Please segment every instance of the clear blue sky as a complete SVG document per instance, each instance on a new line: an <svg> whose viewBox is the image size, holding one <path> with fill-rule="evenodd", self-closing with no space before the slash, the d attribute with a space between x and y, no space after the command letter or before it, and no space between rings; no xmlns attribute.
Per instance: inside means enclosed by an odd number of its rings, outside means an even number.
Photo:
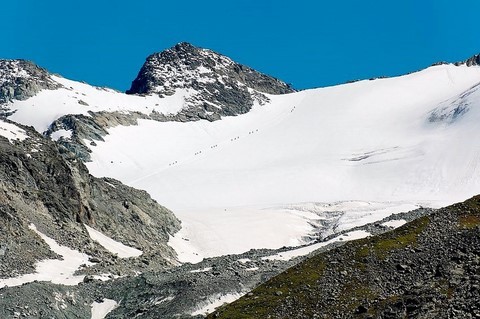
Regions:
<svg viewBox="0 0 480 319"><path fill-rule="evenodd" d="M389 76L401 74L423 68L439 60L455 61L464 59L480 51L479 13L480 1L413 0L381 1L361 0L293 0L155 1L140 0L128 1L84 0L80 1L34 0L11 0L2 2L0 58L22 58L31 60L51 71L69 78L123 90L127 89L147 56L184 41L222 53L242 63L291 83L299 89L331 85L351 80L385 75Z"/></svg>

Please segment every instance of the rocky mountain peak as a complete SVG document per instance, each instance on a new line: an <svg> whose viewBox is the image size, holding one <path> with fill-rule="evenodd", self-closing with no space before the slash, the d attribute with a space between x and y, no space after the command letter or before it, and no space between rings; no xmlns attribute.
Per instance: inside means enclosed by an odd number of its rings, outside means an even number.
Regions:
<svg viewBox="0 0 480 319"><path fill-rule="evenodd" d="M173 49L177 51L190 52L194 52L197 48L191 44L187 42L181 42L177 44L171 49Z"/></svg>
<svg viewBox="0 0 480 319"><path fill-rule="evenodd" d="M24 60L0 60L0 104L8 102L14 99L17 100L25 100L30 97L34 96L38 92L43 89L54 89L59 87L60 85L52 80L48 71L38 66L32 62Z"/></svg>
<svg viewBox="0 0 480 319"><path fill-rule="evenodd" d="M465 61L465 63L467 66L480 65L480 54L476 54Z"/></svg>
<svg viewBox="0 0 480 319"><path fill-rule="evenodd" d="M457 65L465 65L470 67L471 66L479 66L480 64L480 54L476 54L469 58L464 61L458 62L454 64Z"/></svg>
<svg viewBox="0 0 480 319"><path fill-rule="evenodd" d="M264 103L269 99L263 94L283 94L293 92L292 87L282 81L256 71L249 67L237 63L225 56L210 50L196 47L186 42L182 42L162 52L150 55L142 67L137 77L133 82L128 94L158 94L162 96L174 95L182 91L185 98L185 105L183 113L179 115L179 120L205 119L214 120L218 119L222 116L235 115L248 112L255 102Z"/></svg>

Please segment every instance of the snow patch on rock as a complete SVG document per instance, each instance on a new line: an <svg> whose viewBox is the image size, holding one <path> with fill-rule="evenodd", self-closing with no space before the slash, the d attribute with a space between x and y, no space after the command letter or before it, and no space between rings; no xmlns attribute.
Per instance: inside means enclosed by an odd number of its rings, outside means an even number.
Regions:
<svg viewBox="0 0 480 319"><path fill-rule="evenodd" d="M118 306L118 303L114 300L104 298L101 302L93 302L91 305L91 319L103 319L112 311Z"/></svg>
<svg viewBox="0 0 480 319"><path fill-rule="evenodd" d="M137 257L142 255L142 251L132 247L127 246L117 241L116 241L100 232L92 228L87 225L84 225L88 232L90 237L91 238L96 241L102 246L110 252L119 256L117 257L124 258Z"/></svg>
<svg viewBox="0 0 480 319"><path fill-rule="evenodd" d="M55 284L72 285L76 285L83 281L85 275L73 275L82 265L89 266L94 264L89 261L89 257L87 254L81 253L68 247L60 245L53 239L38 231L34 224L30 224L29 228L37 234L43 240L47 243L52 251L60 255L62 259L55 259L39 261L36 265L36 272L32 274L27 274L12 278L0 279L0 288L7 286L12 287L35 281L48 281Z"/></svg>
<svg viewBox="0 0 480 319"><path fill-rule="evenodd" d="M12 141L17 140L21 141L24 140L29 137L28 136L24 130L13 124L5 122L0 120L0 136L6 137L9 141L10 142L14 142Z"/></svg>

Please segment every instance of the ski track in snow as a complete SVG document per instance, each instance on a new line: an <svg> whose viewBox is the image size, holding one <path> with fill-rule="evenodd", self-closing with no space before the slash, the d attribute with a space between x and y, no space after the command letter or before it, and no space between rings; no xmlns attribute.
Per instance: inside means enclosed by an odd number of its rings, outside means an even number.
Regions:
<svg viewBox="0 0 480 319"><path fill-rule="evenodd" d="M480 80L480 68L469 69L447 65L396 78L369 81L278 96L269 96L271 102L264 106L256 105L249 113L235 117L226 117L217 122L199 121L192 123L140 121L138 126L111 128L105 142L93 147L92 162L87 164L93 175L115 177L131 186L147 190L156 200L172 210L182 221L183 229L168 242L178 252L180 261L197 262L207 257L244 252L252 248L275 248L307 244L306 238L314 232L310 224L315 217L300 216L289 210L271 208L291 203L326 202L347 202L353 199L364 199L354 203L339 221L336 231L344 230L383 218L393 213L414 209L420 205L438 207L463 199L480 192L479 163L464 166L465 158L478 158L480 148L465 140L466 131L478 131L475 118L480 119L480 112L470 111L472 118L464 121L463 126L447 128L428 122L428 113L442 102L464 91ZM369 213L359 210L367 201L385 202L384 210ZM449 69L454 82L445 76L445 68ZM397 206L388 204L399 200L405 201Z"/></svg>
<svg viewBox="0 0 480 319"><path fill-rule="evenodd" d="M110 129L104 141L92 147L92 161L86 164L93 175L113 177L131 186L146 190L156 200L173 211L182 222L182 230L170 239L170 244L179 254L180 261L196 262L207 257L243 252L253 248L274 248L307 244L319 212L296 208L284 208L293 203L332 203L342 215L334 231L338 231L381 219L393 213L413 209L419 205L437 207L463 200L480 192L480 147L472 137L480 134L480 97L474 86L480 82L480 67L440 65L400 77L366 81L275 96L269 94L270 102L263 106L255 105L249 113L212 122L200 121L186 123L139 120L137 126L118 126ZM79 113L88 115L88 111L137 111L149 114L153 109L166 115L177 112L191 92L185 90L163 99L156 96L130 96L55 77L66 89L54 91L43 91L33 98L15 103L13 108L18 110L11 119L34 127L42 133L53 120L64 114ZM459 103L468 103L468 112L457 118L432 123L430 115L449 116ZM380 205L371 211L361 210L372 203ZM60 106L52 104L52 100L59 100ZM69 133L60 131L58 138ZM339 202L347 207L336 207ZM80 99L90 106L78 103ZM39 115L31 118L32 111Z"/></svg>

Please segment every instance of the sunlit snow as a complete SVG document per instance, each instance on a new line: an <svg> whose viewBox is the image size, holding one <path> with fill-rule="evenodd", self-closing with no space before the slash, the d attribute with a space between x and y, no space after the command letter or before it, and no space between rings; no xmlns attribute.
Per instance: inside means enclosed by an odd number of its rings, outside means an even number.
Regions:
<svg viewBox="0 0 480 319"><path fill-rule="evenodd" d="M177 252L181 261L197 262L206 257L243 252L253 248L274 248L306 244L315 230L313 226L318 220L317 203L330 203L343 213L334 232L381 219L391 214L424 206L438 207L466 199L480 192L480 146L472 136L479 136L480 108L480 67L439 65L411 74L394 78L366 81L269 97L271 101L263 106L255 105L249 113L212 122L200 121L186 123L139 120L136 126L119 126L111 128L104 141L92 147L92 162L86 164L93 175L113 177L131 186L146 190L155 200L171 209L182 220L182 230L171 238L169 243ZM65 114L77 113L86 114L90 111L112 111L174 114L184 107L185 98L194 92L178 90L171 97L133 96L55 77L66 88L52 91L46 90L25 101L16 101L11 107L18 111L10 118L43 132L53 120Z"/></svg>
<svg viewBox="0 0 480 319"><path fill-rule="evenodd" d="M162 98L157 95L143 96L133 95L129 95L115 91L111 89L97 87L56 76L51 76L54 81L63 85L65 87L55 90L42 90L33 97L24 101L16 101L9 107L16 112L8 118L12 120L27 125L33 126L37 131L42 132L46 131L52 122L64 115L71 114L78 114L89 115L88 111L98 112L102 111L127 113L132 112L137 112L148 114L154 111L165 114L175 113L184 108L185 98L194 93L194 90L177 90L174 95Z"/></svg>
<svg viewBox="0 0 480 319"><path fill-rule="evenodd" d="M192 316L202 315L206 315L212 312L217 308L221 306L226 303L230 303L240 298L243 294L237 293L233 293L231 294L227 294L223 295L219 294L209 297L208 301L202 306L198 309L192 312L191 315Z"/></svg>
<svg viewBox="0 0 480 319"><path fill-rule="evenodd" d="M469 112L455 123L429 122L433 110L467 91L480 81L480 68L457 67L452 65L440 65L405 76L304 91L286 95L270 96L271 102L264 106L256 105L249 113L212 122L200 121L187 123L140 120L138 126L111 128L104 142L92 148L92 162L87 164L93 175L114 177L132 186L147 190L157 201L170 208L182 221L183 230L169 241L184 261L198 261L205 257L245 251L251 248L274 248L304 244L304 236L311 232L310 219L287 210L271 208L294 203L351 203L338 227L343 230L357 224L363 215L363 223L378 220L392 213L416 208L420 205L437 207L465 199L480 192L480 146L471 137L479 134L480 102L471 103ZM369 217L357 209L371 202L386 203L384 212ZM387 203L403 201L394 207Z"/></svg>
<svg viewBox="0 0 480 319"><path fill-rule="evenodd" d="M384 226L393 228L397 228L405 224L407 222L404 220L391 220L381 224Z"/></svg>
<svg viewBox="0 0 480 319"><path fill-rule="evenodd" d="M266 260L289 260L301 256L305 256L318 249L328 245L335 242L342 241L348 241L355 240L367 237L372 234L362 230L358 230L347 233L343 234L330 240L323 242L292 250L287 251L270 256L264 257L261 259Z"/></svg>
<svg viewBox="0 0 480 319"><path fill-rule="evenodd" d="M2 136L6 138L11 142L15 140L17 140L21 141L27 138L28 138L25 131L17 126L13 124L5 122L1 120L0 121L0 136Z"/></svg>
<svg viewBox="0 0 480 319"><path fill-rule="evenodd" d="M60 130L53 132L51 135L52 140L54 140L56 141L63 137L64 138L70 138L72 134L72 131L68 130L60 129Z"/></svg>
<svg viewBox="0 0 480 319"><path fill-rule="evenodd" d="M102 319L106 317L106 315L116 308L119 304L114 300L104 298L101 302L93 302L91 306L91 319Z"/></svg>
<svg viewBox="0 0 480 319"><path fill-rule="evenodd" d="M63 259L50 259L37 262L36 267L36 272L32 274L27 274L12 278L0 279L0 288L7 286L12 287L35 281L49 281L56 284L71 285L76 285L83 281L84 275L73 275L82 265L88 266L93 265L89 260L89 256L64 246L60 245L53 239L43 234L36 229L35 225L31 224L29 228L42 238L49 246L52 251L60 255Z"/></svg>
<svg viewBox="0 0 480 319"><path fill-rule="evenodd" d="M117 241L116 241L100 232L92 228L87 225L84 225L88 232L90 237L91 238L96 241L102 246L110 252L119 256L117 257L123 258L136 257L140 256L143 252L135 248L127 246Z"/></svg>

